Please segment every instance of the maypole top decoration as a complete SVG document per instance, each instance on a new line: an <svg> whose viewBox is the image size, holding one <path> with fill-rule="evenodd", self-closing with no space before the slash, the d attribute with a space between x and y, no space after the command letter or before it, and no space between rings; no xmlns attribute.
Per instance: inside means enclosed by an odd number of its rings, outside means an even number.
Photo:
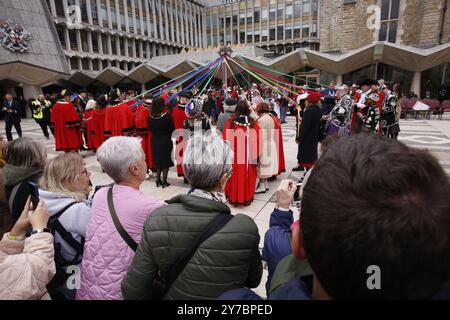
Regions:
<svg viewBox="0 0 450 320"><path fill-rule="evenodd" d="M231 55L233 52L232 48L230 46L226 45L220 49L218 53L220 56L224 57L231 56Z"/></svg>

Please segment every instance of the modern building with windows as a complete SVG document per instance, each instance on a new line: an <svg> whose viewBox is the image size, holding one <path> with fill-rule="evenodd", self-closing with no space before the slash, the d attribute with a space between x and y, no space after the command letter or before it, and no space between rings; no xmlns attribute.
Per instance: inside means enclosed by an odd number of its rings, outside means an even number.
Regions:
<svg viewBox="0 0 450 320"><path fill-rule="evenodd" d="M207 29L206 40L207 46L216 47L224 44L237 45L252 45L260 47L277 54L285 54L299 48L309 48L315 50L319 50L319 0L281 1L259 0L252 0L248 1L202 1L208 6L206 10L206 21Z"/></svg>
<svg viewBox="0 0 450 320"><path fill-rule="evenodd" d="M109 67L114 67L123 71L127 72L156 56L180 53L184 49L204 47L205 23L204 25L205 7L191 0L46 0L62 46L67 57L71 70L81 70L90 72L101 71Z"/></svg>

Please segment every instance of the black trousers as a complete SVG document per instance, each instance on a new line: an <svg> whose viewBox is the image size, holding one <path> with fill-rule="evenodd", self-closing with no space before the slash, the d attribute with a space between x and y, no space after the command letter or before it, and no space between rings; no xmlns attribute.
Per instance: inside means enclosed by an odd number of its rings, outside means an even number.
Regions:
<svg viewBox="0 0 450 320"><path fill-rule="evenodd" d="M12 131L12 130L13 125L19 137L22 137L22 131L20 123L20 121L16 121L7 119L5 121L5 128L8 142L13 140Z"/></svg>
<svg viewBox="0 0 450 320"><path fill-rule="evenodd" d="M45 137L49 137L49 134L48 129L49 127L54 137L54 130L50 125L50 120L48 119L41 119L43 120L35 121L38 123L42 130Z"/></svg>

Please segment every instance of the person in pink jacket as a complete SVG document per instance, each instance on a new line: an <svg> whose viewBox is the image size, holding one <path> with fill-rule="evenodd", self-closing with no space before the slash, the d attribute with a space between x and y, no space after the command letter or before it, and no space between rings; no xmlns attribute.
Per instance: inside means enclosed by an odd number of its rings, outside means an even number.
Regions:
<svg viewBox="0 0 450 320"><path fill-rule="evenodd" d="M93 200L91 220L88 224L83 258L80 271L81 277L80 287L77 293L77 300L123 300L121 289L121 282L133 260L135 253L118 232L112 218L107 199L110 187L104 187L97 192ZM139 138L123 137L113 137L108 140L99 148L97 156L104 171L112 178L115 183L112 188L113 205L120 223L125 230L136 243L140 242L145 220L155 209L165 206L163 202L140 192L140 186L146 177L147 169L145 156Z"/></svg>
<svg viewBox="0 0 450 320"><path fill-rule="evenodd" d="M11 231L5 234L0 244L0 300L48 300L50 297L47 292L46 286L54 276L56 272L54 260L54 254L53 235L46 229L49 216L43 201L40 201L35 211L30 206L30 200L29 198L21 215ZM32 229L32 235L26 239L25 235L31 223Z"/></svg>

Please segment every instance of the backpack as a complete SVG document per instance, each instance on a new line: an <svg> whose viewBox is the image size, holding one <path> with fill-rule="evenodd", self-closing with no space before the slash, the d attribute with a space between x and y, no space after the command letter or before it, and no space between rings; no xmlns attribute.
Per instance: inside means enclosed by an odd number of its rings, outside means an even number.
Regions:
<svg viewBox="0 0 450 320"><path fill-rule="evenodd" d="M69 208L73 206L77 202L73 202L66 206L55 215L50 218L48 224L49 229L51 230L54 237L57 232L69 246L75 250L76 254L72 261L68 261L62 256L60 243L54 243L55 255L54 253L55 261L56 273L54 277L47 286L47 289L53 301L54 300L65 300L65 296L58 292L58 289L66 283L69 276L66 272L66 267L74 265L78 265L81 261L83 254L85 240L82 236L81 242L79 242L73 237L71 233L66 230L60 222L59 219Z"/></svg>

